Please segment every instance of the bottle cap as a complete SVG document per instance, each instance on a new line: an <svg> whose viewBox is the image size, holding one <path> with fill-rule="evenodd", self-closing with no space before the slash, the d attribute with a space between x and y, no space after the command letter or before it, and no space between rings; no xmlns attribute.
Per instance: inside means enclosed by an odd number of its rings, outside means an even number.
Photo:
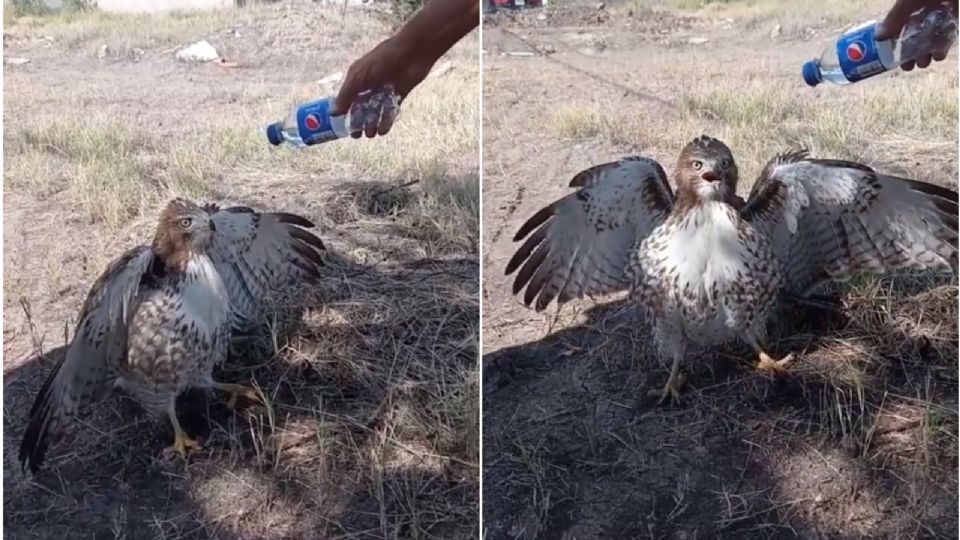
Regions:
<svg viewBox="0 0 960 540"><path fill-rule="evenodd" d="M815 60L812 60L804 63L802 71L804 80L809 86L814 87L819 84L822 80L819 66Z"/></svg>
<svg viewBox="0 0 960 540"><path fill-rule="evenodd" d="M281 126L279 123L275 123L268 126L266 130L267 137L269 141L272 145L280 145L283 141L283 137L281 133Z"/></svg>

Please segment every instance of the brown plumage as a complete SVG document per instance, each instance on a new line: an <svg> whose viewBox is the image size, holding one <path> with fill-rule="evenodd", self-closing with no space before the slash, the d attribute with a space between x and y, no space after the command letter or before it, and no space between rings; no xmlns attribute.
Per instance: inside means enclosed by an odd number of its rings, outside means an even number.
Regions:
<svg viewBox="0 0 960 540"><path fill-rule="evenodd" d="M244 206L221 210L212 204L202 208L185 199L174 199L162 211L152 243L130 249L108 265L107 269L95 282L81 308L75 334L67 352L44 382L30 411L30 419L20 447L20 462L34 471L42 464L48 445L60 438L69 422L90 403L103 397L113 386L120 386L138 401L153 419L168 417L175 432L174 449L182 455L198 445L181 430L174 408L175 397L189 387L215 388L231 394L231 407L239 395L260 399L251 388L213 381L212 368L225 359L232 331L251 326L273 293L292 293L295 287L318 279L323 241L301 228L314 225L300 216L281 213L258 213Z"/></svg>
<svg viewBox="0 0 960 540"><path fill-rule="evenodd" d="M930 184L881 174L862 164L838 160L810 159L804 151L779 154L768 162L746 201L736 196L738 170L728 146L705 135L685 145L674 170L675 195L661 167L653 160L635 157L593 167L579 174L570 185L580 189L541 210L520 227L514 241L526 239L506 266L508 276L519 269L513 285L514 295L524 290L524 303L542 311L554 298L561 304L575 298L629 289L653 324L655 340L663 354L673 358L671 375L660 396L678 396L680 361L690 346L708 346L739 338L754 347L763 370L782 371L793 357L775 361L763 351L766 322L780 294L805 297L826 281L842 281L859 272L881 273L901 269L955 270L957 263L957 192Z"/></svg>

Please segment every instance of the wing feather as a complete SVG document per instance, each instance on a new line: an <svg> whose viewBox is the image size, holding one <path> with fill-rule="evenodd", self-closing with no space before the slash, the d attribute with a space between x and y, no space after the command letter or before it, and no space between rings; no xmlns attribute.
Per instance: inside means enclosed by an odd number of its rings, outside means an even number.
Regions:
<svg viewBox="0 0 960 540"><path fill-rule="evenodd" d="M291 294L294 288L319 278L324 261L319 252L326 249L321 239L304 229L315 227L312 222L301 216L288 213L258 213L247 207L233 207L224 209L217 208L211 217L216 228L211 249L212 259L225 284L230 297L232 322L235 329L243 329L254 323L265 305L277 294Z"/></svg>
<svg viewBox="0 0 960 540"><path fill-rule="evenodd" d="M786 273L789 292L806 296L826 280L842 281L859 272L883 273L900 269L956 270L957 261L958 195L956 191L924 182L880 174L864 164L839 160L809 159L804 151L778 155L769 161L740 214L771 238Z"/></svg>
<svg viewBox="0 0 960 540"><path fill-rule="evenodd" d="M604 294L628 288L630 283L625 270L634 247L670 214L675 198L662 167L654 160L635 156L595 166L578 173L569 184L579 190L541 209L522 224L514 238L515 243L527 238L507 263L505 275L519 271L513 283L513 295L524 291L523 300L526 305L533 303L537 311L544 310L555 298L559 304L588 295Z"/></svg>
<svg viewBox="0 0 960 540"><path fill-rule="evenodd" d="M135 306L144 276L149 272L154 261L154 254L148 246L139 246L126 252L112 262L94 284L81 308L74 337L64 356L49 374L36 397L30 411L28 424L19 449L19 460L24 467L36 471L42 463L48 446L58 440L67 424L79 411L104 394L112 377L112 367L120 363L126 356L128 323Z"/></svg>

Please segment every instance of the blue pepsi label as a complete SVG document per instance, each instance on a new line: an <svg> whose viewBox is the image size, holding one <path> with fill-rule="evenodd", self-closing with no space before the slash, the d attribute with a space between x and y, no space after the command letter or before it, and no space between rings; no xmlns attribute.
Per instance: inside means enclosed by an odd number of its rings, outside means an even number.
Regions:
<svg viewBox="0 0 960 540"><path fill-rule="evenodd" d="M876 23L856 29L842 36L837 42L837 54L840 68L846 79L852 83L884 72L890 69L882 63L881 55L875 37Z"/></svg>
<svg viewBox="0 0 960 540"><path fill-rule="evenodd" d="M316 101L305 103L298 109L297 116L298 133L304 144L309 145L330 141L338 138L332 127L330 112L331 98L326 98Z"/></svg>

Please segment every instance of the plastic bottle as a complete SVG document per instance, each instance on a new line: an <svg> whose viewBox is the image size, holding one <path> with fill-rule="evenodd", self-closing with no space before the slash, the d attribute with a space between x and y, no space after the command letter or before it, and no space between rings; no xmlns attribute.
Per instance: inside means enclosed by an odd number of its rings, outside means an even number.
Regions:
<svg viewBox="0 0 960 540"><path fill-rule="evenodd" d="M306 102L293 106L286 119L267 126L266 133L269 142L275 146L283 143L300 148L334 140L362 131L364 124L395 120L399 113L399 96L390 85L374 91L366 91L359 94L347 114L332 116L330 112L335 100L335 96L328 96L314 101Z"/></svg>
<svg viewBox="0 0 960 540"><path fill-rule="evenodd" d="M824 81L839 85L850 84L894 69L904 62L915 60L924 54L941 53L945 55L957 40L957 20L948 6L949 2L944 2L939 6L924 9L914 14L897 38L877 42L874 36L878 25L877 21L864 22L840 36L835 45L826 49L820 58L805 62L802 73L806 83L812 87Z"/></svg>

